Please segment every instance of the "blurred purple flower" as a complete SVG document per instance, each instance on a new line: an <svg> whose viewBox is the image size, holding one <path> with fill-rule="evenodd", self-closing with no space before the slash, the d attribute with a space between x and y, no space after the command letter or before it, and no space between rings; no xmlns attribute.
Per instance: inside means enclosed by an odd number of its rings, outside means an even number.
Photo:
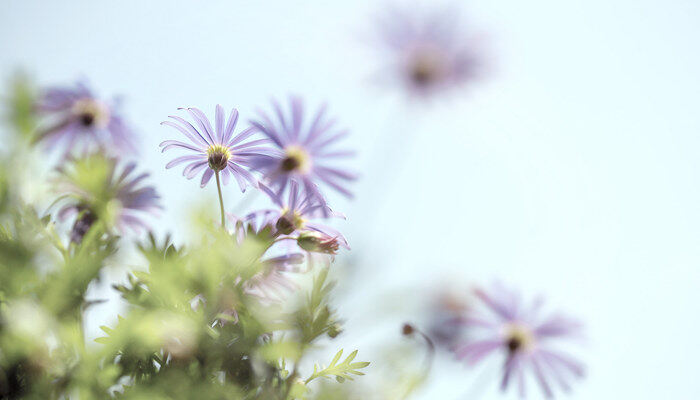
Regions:
<svg viewBox="0 0 700 400"><path fill-rule="evenodd" d="M525 307L518 293L497 285L490 291L475 289L475 294L488 311L490 315L483 315L476 311L467 316L463 322L472 333L482 329L484 334L481 338L468 340L455 348L457 358L465 360L470 364L475 364L491 354L502 354L505 358L501 389L505 390L513 376L517 378L520 395L525 397L525 372L530 368L547 398L553 398L552 380L566 391L570 391L570 381L574 378L581 378L584 374L584 368L582 364L565 353L552 347L552 341L559 339L572 339L579 335L581 327L579 323L560 315L541 316L540 310L542 303L541 299L535 300L531 307Z"/></svg>
<svg viewBox="0 0 700 400"><path fill-rule="evenodd" d="M118 110L118 101L104 101L96 97L85 82L78 82L72 87L54 87L46 89L40 96L36 105L38 113L50 119L52 124L40 131L37 137L37 141L43 141L48 148L63 147L64 156L75 150L82 152L95 150L95 148L115 154L125 151L134 152L133 133L130 127L125 123Z"/></svg>
<svg viewBox="0 0 700 400"><path fill-rule="evenodd" d="M216 105L214 130L204 113L197 108L179 108L188 111L199 129L195 128L191 123L178 116L168 116L176 122L168 121L160 123L176 129L189 139L190 144L174 140L167 140L161 143L162 151L177 147L189 150L197 154L177 157L166 165L166 169L188 162L182 173L187 179L191 179L199 173L204 170L200 184L203 188L211 179L215 172L220 171L224 184L227 184L231 175L235 178L240 188L244 192L248 185L258 188L258 181L246 168L251 165L251 160L255 157L270 154L270 150L263 146L268 143L268 139L260 139L244 142L250 137L256 133L256 129L251 127L234 136L234 132L238 119L238 112L235 108L231 111L226 125L224 125L225 111L221 105Z"/></svg>
<svg viewBox="0 0 700 400"><path fill-rule="evenodd" d="M142 219L142 215L153 214L160 209L159 196L153 187L143 185L143 181L148 177L149 173L133 174L136 168L136 163L128 163L117 174L118 162L116 158L107 158L94 154L78 159L69 159L67 163L57 169L62 174L58 181L58 188L65 193L66 203L58 210L58 219L64 220L74 215L78 215L71 232L71 240L78 244L96 221L101 220L123 232L128 228L136 232L149 227ZM98 180L90 179L89 174L99 173L101 165L105 167L106 178Z"/></svg>
<svg viewBox="0 0 700 400"><path fill-rule="evenodd" d="M289 279L288 273L297 273L302 272L300 268L304 261L304 255L296 252L261 259L262 271L254 276L246 282L245 287L246 293L257 297L263 301L271 302L283 300L286 294L297 288L297 285ZM233 224L234 228L233 234L239 244L241 244L249 234L260 234L261 230L266 228L265 224L258 224L257 221L251 220L246 221L229 214L228 217Z"/></svg>
<svg viewBox="0 0 700 400"><path fill-rule="evenodd" d="M303 263L304 259L303 255L299 253L291 253L262 260L263 270L251 278L246 284L246 293L255 296L264 301L273 302L283 300L288 293L293 291L299 287L290 279L287 273L296 273L301 272L299 265Z"/></svg>
<svg viewBox="0 0 700 400"><path fill-rule="evenodd" d="M472 35L468 35L459 29L461 23L458 19L459 13L452 9L446 9L441 12L418 12L414 10L400 10L392 8L380 16L377 24L382 47L389 52L390 63L387 75L388 79L405 87L410 95L424 98L459 87L477 78L482 74L483 64L483 56L480 47L481 41Z"/></svg>
<svg viewBox="0 0 700 400"><path fill-rule="evenodd" d="M254 168L262 172L271 188L279 193L284 191L289 182L295 181L302 185L305 191L313 195L319 203L325 204L325 199L316 185L322 182L348 197L352 197L352 193L345 187L348 182L356 179L356 174L329 164L336 160L354 156L356 152L345 150L333 150L332 146L349 133L345 130L338 131L334 129L335 120L325 120L325 106L320 108L309 124L305 126L303 119L304 110L302 99L295 97L290 97L291 116L286 118L278 102L273 101L274 111L278 122L274 122L265 112L259 112L259 119L250 122L268 137L276 147L274 153L255 158Z"/></svg>
<svg viewBox="0 0 700 400"><path fill-rule="evenodd" d="M430 336L436 344L446 349L452 349L461 336L464 330L462 319L469 309L469 305L463 294L445 284L439 286L439 291L433 295L429 310L429 327L428 332Z"/></svg>

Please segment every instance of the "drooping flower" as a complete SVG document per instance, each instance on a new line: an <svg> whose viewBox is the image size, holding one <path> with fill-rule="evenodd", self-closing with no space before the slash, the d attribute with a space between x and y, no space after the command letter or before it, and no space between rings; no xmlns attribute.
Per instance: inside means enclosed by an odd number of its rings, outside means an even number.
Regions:
<svg viewBox="0 0 700 400"><path fill-rule="evenodd" d="M134 174L136 163L129 163L119 170L117 159L103 156L95 153L79 158L70 158L67 163L58 168L60 175L57 181L59 190L65 194L65 201L58 212L59 219L64 220L74 215L77 216L71 231L71 241L79 243L95 222L101 220L109 227L114 227L122 233L128 228L136 232L148 226L141 218L162 208L158 202L160 198L153 187L144 185L143 181L148 177L149 173Z"/></svg>
<svg viewBox="0 0 700 400"><path fill-rule="evenodd" d="M211 125L204 113L197 108L180 108L189 112L197 127L179 116L168 116L174 121L165 121L160 124L174 127L189 139L190 144L175 140L166 140L160 144L163 152L172 148L183 148L196 154L177 157L167 164L165 168L171 168L178 165L188 163L182 173L187 179L191 179L204 170L200 184L203 188L211 179L216 172L220 173L224 184L227 184L232 175L237 182L241 191L245 191L248 185L258 188L258 181L248 170L254 157L270 154L270 150L263 146L268 143L268 139L246 140L256 133L256 129L252 127L244 130L234 137L234 132L238 119L238 111L234 108L224 126L225 112L221 105L217 105L215 113L215 130Z"/></svg>
<svg viewBox="0 0 700 400"><path fill-rule="evenodd" d="M275 192L261 182L260 189L280 208L274 209L264 209L249 214L242 219L244 222L258 221L259 226L269 226L273 228L274 235L285 235L303 242L309 244L305 250L326 253L331 253L327 250L333 250L333 255L339 247L349 248L347 240L339 231L326 225L311 221L328 216L344 218L343 214L335 213L326 205L319 203L313 193L304 192L296 181L292 181L288 188L288 195L285 202L281 193ZM315 238L315 245L311 246L311 237Z"/></svg>
<svg viewBox="0 0 700 400"><path fill-rule="evenodd" d="M512 379L516 379L521 397L525 395L525 373L531 370L545 395L549 398L553 397L553 382L566 391L570 390L570 383L573 378L581 378L584 373L583 365L566 353L553 346L560 339L572 339L580 334L581 324L559 314L541 315L542 299L535 300L531 306L525 306L518 292L510 291L500 286L495 286L491 291L476 289L475 294L489 314L484 314L477 311L470 313L464 320L465 328L470 330L471 338L455 348L456 356L474 365L489 355L501 355L504 359L504 367L501 385L502 390L506 389ZM480 330L481 336L475 336Z"/></svg>
<svg viewBox="0 0 700 400"><path fill-rule="evenodd" d="M483 69L483 58L479 38L465 33L459 28L461 23L458 19L458 13L453 9L446 9L441 12L418 12L413 9L409 11L391 9L380 17L378 22L380 41L383 50L388 52L390 61L384 77L404 87L411 96L426 98L435 94L458 88L480 76Z"/></svg>
<svg viewBox="0 0 700 400"><path fill-rule="evenodd" d="M297 238L297 245L305 251L334 255L339 251L340 243L338 237L331 236L314 231L304 231L306 232L301 232Z"/></svg>
<svg viewBox="0 0 700 400"><path fill-rule="evenodd" d="M334 144L349 133L345 130L335 130L335 120L325 120L325 106L320 108L312 119L305 124L303 101L299 98L293 96L290 100L290 114L287 118L279 104L273 100L273 106L277 121L275 121L263 112L259 112L259 119L250 122L268 137L276 147L273 154L255 158L254 168L262 172L269 186L278 193L283 192L289 183L293 181L301 185L307 193L312 194L320 204L325 204L325 199L319 190L317 184L322 183L349 197L353 196L346 186L348 182L357 178L355 174L334 164L337 160L354 156L354 151L333 149Z"/></svg>
<svg viewBox="0 0 700 400"><path fill-rule="evenodd" d="M38 113L48 119L48 126L39 131L36 140L44 142L48 148L60 147L65 155L77 152L92 151L96 149L114 154L125 151L134 152L133 139L133 132L120 114L118 104L116 100L106 101L98 98L84 82L78 82L72 87L54 87L46 89L40 96L36 105Z"/></svg>

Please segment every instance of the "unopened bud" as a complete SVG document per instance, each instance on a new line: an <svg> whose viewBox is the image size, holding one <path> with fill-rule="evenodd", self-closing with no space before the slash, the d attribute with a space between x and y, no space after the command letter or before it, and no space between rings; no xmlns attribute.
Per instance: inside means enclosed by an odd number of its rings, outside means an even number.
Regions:
<svg viewBox="0 0 700 400"><path fill-rule="evenodd" d="M337 238L325 236L325 237L318 233L314 232L302 232L297 239L297 244L303 249L312 252L316 252L328 254L336 254L339 248L339 243Z"/></svg>
<svg viewBox="0 0 700 400"><path fill-rule="evenodd" d="M333 324L332 324L327 333L330 338L334 338L341 334L343 331L341 324L335 323Z"/></svg>

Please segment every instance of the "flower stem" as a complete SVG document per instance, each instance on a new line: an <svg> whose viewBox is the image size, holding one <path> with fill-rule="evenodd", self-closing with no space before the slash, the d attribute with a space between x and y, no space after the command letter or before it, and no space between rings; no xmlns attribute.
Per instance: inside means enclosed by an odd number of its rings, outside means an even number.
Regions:
<svg viewBox="0 0 700 400"><path fill-rule="evenodd" d="M220 205L221 219L221 225L225 230L225 217L223 199L220 181L219 172L217 169L215 172L217 186Z"/></svg>

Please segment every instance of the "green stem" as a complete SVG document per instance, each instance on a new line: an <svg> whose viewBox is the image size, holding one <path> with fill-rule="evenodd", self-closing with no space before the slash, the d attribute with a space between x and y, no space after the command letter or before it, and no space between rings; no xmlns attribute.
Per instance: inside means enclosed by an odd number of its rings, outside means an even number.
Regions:
<svg viewBox="0 0 700 400"><path fill-rule="evenodd" d="M221 218L221 222L222 228L226 229L225 228L225 217L223 199L220 181L219 172L217 169L215 172L217 186L220 205Z"/></svg>

